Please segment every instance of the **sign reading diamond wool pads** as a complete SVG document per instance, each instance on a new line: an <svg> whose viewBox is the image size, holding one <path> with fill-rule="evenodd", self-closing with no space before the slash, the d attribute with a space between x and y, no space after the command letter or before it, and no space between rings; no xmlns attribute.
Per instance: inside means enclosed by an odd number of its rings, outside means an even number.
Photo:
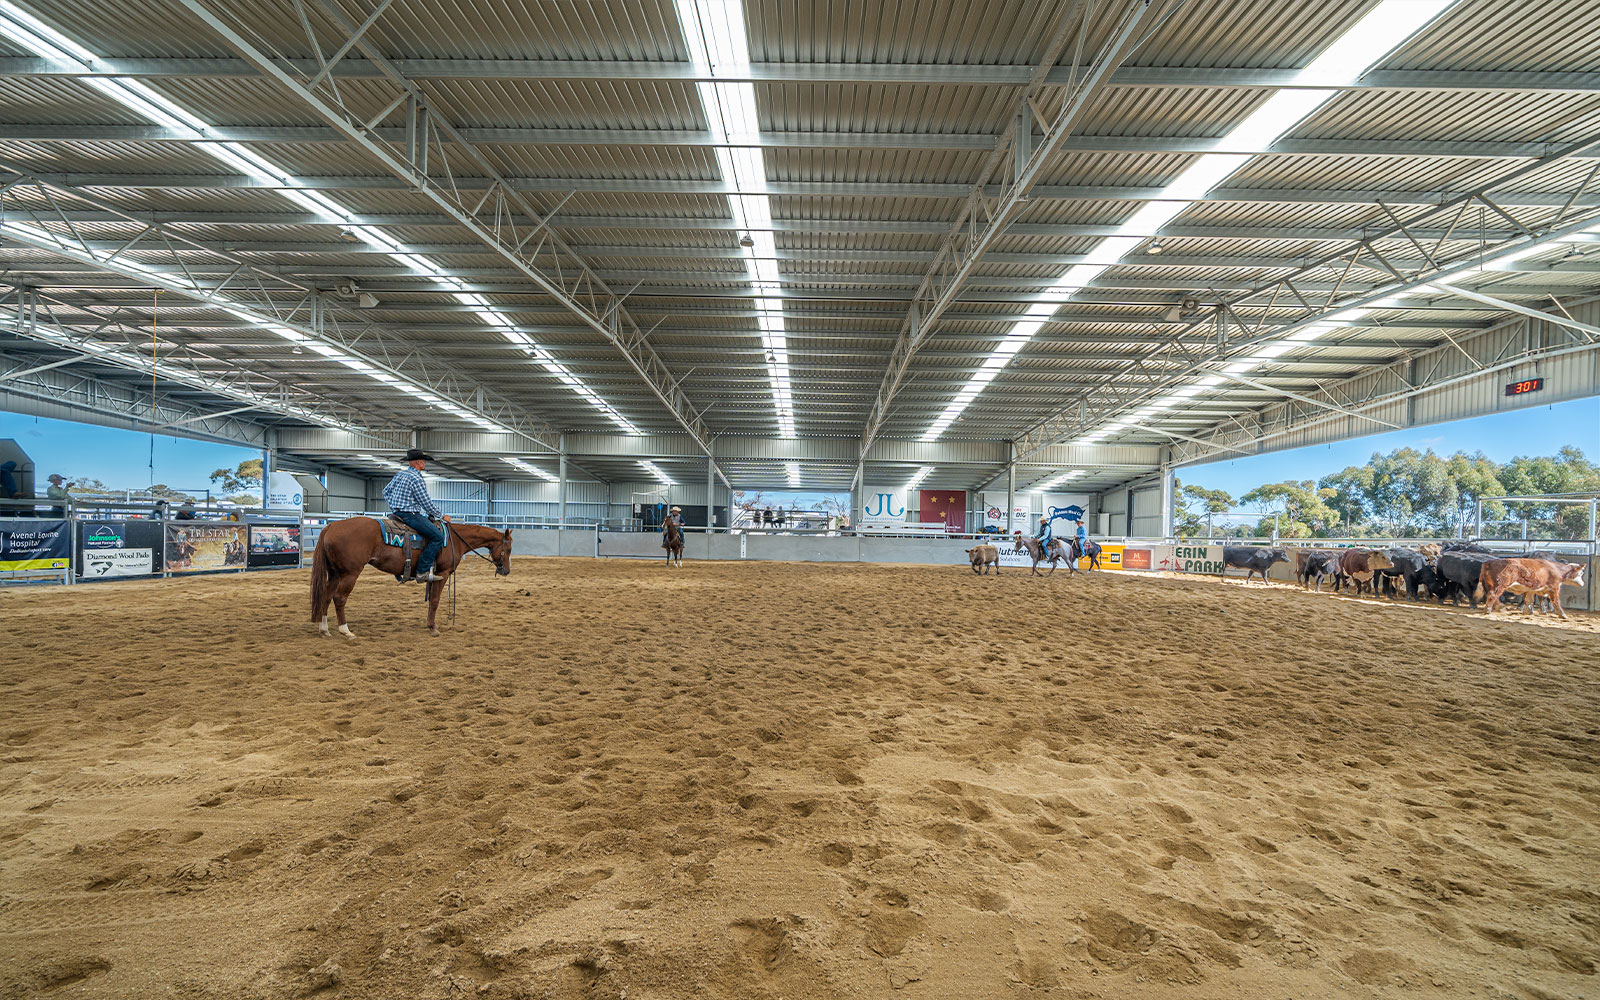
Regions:
<svg viewBox="0 0 1600 1000"><path fill-rule="evenodd" d="M119 521L82 521L79 530L80 557L78 563L80 577L86 579L100 579L149 575L159 571L155 556L162 543L162 528L159 522L142 520Z"/></svg>

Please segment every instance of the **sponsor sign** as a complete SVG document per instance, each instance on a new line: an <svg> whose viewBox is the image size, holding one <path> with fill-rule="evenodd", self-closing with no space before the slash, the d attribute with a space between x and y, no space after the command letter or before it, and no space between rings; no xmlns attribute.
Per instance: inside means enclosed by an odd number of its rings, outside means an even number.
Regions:
<svg viewBox="0 0 1600 1000"><path fill-rule="evenodd" d="M80 567L80 576L85 579L98 579L122 577L148 576L154 572L154 551L149 548L120 548L116 549L86 549Z"/></svg>
<svg viewBox="0 0 1600 1000"><path fill-rule="evenodd" d="M276 509L288 508L302 509L304 505L303 489L293 474L274 470L268 474L267 506Z"/></svg>
<svg viewBox="0 0 1600 1000"><path fill-rule="evenodd" d="M942 521L947 527L959 533L966 531L966 492L962 490L921 490L919 516L923 523Z"/></svg>
<svg viewBox="0 0 1600 1000"><path fill-rule="evenodd" d="M906 507L903 491L895 490L866 494L861 512L860 524L864 527L902 527L905 522Z"/></svg>
<svg viewBox="0 0 1600 1000"><path fill-rule="evenodd" d="M69 566L71 561L71 535L67 521L29 518L0 518L0 571L63 569Z"/></svg>
<svg viewBox="0 0 1600 1000"><path fill-rule="evenodd" d="M1171 548L1171 556L1160 561L1168 565L1158 565L1156 569L1165 569L1179 572L1212 575L1222 575L1225 569L1222 546L1192 545L1176 545Z"/></svg>
<svg viewBox="0 0 1600 1000"><path fill-rule="evenodd" d="M122 549L126 544L126 522L86 521L79 526L84 550L101 549Z"/></svg>
<svg viewBox="0 0 1600 1000"><path fill-rule="evenodd" d="M1125 548L1122 554L1122 568L1128 570L1141 570L1145 571L1153 569L1153 550L1149 548Z"/></svg>
<svg viewBox="0 0 1600 1000"><path fill-rule="evenodd" d="M248 530L249 553L248 566L298 565L301 552L299 524L290 525L250 524Z"/></svg>
<svg viewBox="0 0 1600 1000"><path fill-rule="evenodd" d="M1124 568L1123 562L1125 546L1121 544L1101 544L1100 567L1104 569L1115 569L1119 570ZM1088 569L1088 559L1084 558L1079 560L1079 568Z"/></svg>
<svg viewBox="0 0 1600 1000"><path fill-rule="evenodd" d="M195 572L245 568L247 558L245 525L237 523L212 523L189 521L168 523L165 527L164 558L166 569L171 572Z"/></svg>

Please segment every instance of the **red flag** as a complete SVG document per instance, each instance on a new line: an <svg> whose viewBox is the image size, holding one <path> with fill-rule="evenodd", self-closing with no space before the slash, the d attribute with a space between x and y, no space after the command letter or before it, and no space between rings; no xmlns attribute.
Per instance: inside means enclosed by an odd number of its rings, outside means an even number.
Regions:
<svg viewBox="0 0 1600 1000"><path fill-rule="evenodd" d="M952 530L962 533L966 532L966 490L921 490L920 517L922 522L927 523L942 521Z"/></svg>

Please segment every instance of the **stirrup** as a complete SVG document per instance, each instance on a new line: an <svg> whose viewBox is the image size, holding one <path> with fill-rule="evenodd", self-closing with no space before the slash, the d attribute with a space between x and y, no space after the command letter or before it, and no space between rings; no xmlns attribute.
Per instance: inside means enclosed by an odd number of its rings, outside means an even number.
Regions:
<svg viewBox="0 0 1600 1000"><path fill-rule="evenodd" d="M437 574L430 570L427 574L419 574L414 577L414 580L420 582L436 582L441 581L445 578Z"/></svg>

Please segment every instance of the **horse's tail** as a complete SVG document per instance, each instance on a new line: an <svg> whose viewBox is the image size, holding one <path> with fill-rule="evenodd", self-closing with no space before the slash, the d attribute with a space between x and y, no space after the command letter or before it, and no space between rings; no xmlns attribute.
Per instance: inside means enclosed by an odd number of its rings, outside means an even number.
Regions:
<svg viewBox="0 0 1600 1000"><path fill-rule="evenodd" d="M313 553L311 585L311 619L314 623L319 621L317 610L325 606L331 581L330 558L324 545L325 537L320 535Z"/></svg>

